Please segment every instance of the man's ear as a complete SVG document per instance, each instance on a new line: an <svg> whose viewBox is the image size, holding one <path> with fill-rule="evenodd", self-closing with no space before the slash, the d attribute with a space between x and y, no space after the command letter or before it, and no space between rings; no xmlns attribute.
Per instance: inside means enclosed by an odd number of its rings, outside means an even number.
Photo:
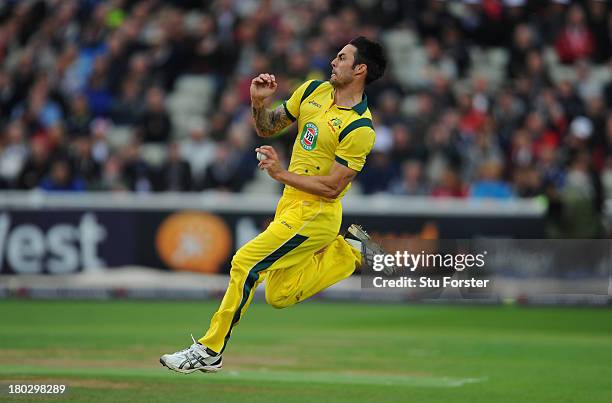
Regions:
<svg viewBox="0 0 612 403"><path fill-rule="evenodd" d="M355 74L357 75L361 75L363 74L364 76L367 75L367 65L362 63L363 64L358 64L355 68Z"/></svg>

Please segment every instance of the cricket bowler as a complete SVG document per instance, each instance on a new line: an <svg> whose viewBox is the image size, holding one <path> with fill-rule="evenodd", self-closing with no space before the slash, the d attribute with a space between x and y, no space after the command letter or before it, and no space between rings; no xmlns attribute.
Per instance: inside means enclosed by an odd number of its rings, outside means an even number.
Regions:
<svg viewBox="0 0 612 403"><path fill-rule="evenodd" d="M251 81L250 92L253 116L257 133L260 137L271 137L297 120L298 130L288 170L282 167L275 148L265 145L257 148L260 169L265 169L270 177L286 185L273 220L266 230L238 250L231 261L230 280L225 294L205 334L186 349L161 356L160 363L170 369L182 373L219 371L222 366L222 357L233 330L248 309L256 287L265 280L265 301L276 308L289 307L350 276L362 262L362 255L369 261L369 256L383 252L379 245L375 244L361 227L352 224L345 236L339 235L342 218L341 200L355 177L361 170L375 142L375 133L364 87L383 75L387 63L381 45L364 37L357 37L341 49L331 62L332 72L329 81L314 80L303 83L284 104L273 110L265 109L265 100L275 93L277 86L274 74L260 74Z"/></svg>

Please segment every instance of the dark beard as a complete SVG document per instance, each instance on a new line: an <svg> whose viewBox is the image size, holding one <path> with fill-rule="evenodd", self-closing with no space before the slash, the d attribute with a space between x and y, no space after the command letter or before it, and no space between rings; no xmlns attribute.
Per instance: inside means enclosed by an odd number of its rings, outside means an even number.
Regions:
<svg viewBox="0 0 612 403"><path fill-rule="evenodd" d="M340 82L339 82L337 78L336 79L332 81L331 77L329 81L335 90L336 89L341 88L345 86L347 85Z"/></svg>

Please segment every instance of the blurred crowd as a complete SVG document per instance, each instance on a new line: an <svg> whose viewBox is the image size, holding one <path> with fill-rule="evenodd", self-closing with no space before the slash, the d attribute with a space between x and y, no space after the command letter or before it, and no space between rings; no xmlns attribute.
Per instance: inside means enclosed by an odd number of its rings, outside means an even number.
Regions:
<svg viewBox="0 0 612 403"><path fill-rule="evenodd" d="M391 64L386 76L366 89L377 133L376 147L359 177L356 189L366 194L385 192L394 194L486 198L543 197L552 213L563 214L562 204L599 215L603 199L612 197L612 8L604 1L466 0L462 1L340 0L175 0L9 0L0 3L0 189L155 191L198 191L208 189L245 192L258 177L253 149L262 142L254 135L249 108L249 81L259 72L273 72L279 81L278 100L286 99L304 79L328 79L332 56L353 37L364 34L385 44ZM296 127L271 142L288 158ZM206 83L196 98L184 97L199 84Z"/></svg>

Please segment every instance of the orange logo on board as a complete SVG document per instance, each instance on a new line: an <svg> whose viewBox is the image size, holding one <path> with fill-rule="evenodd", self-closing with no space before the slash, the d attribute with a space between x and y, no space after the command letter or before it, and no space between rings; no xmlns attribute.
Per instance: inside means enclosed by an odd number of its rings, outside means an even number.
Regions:
<svg viewBox="0 0 612 403"><path fill-rule="evenodd" d="M157 231L156 240L157 251L163 262L174 270L210 273L217 273L222 263L228 259L232 243L232 238L229 228L222 219L215 215L201 212L180 212L171 215L164 220Z"/></svg>

